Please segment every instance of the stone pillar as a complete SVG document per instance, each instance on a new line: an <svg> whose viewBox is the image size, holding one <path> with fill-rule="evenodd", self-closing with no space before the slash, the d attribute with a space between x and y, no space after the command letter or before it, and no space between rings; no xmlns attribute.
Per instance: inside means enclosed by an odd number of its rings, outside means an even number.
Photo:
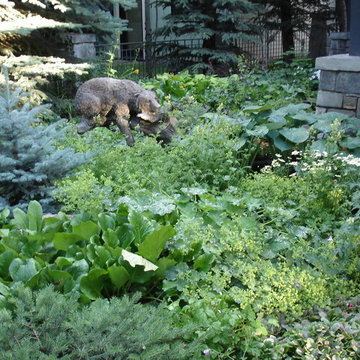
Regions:
<svg viewBox="0 0 360 360"><path fill-rule="evenodd" d="M349 52L350 44L350 33L348 32L338 32L334 33L331 33L329 37L330 37L330 46L329 55L346 54L350 53Z"/></svg>
<svg viewBox="0 0 360 360"><path fill-rule="evenodd" d="M360 56L350 56L347 54L341 54L343 55L338 55L316 58L316 68L320 70L320 82L316 105L317 105L317 112L322 113L332 111L343 113L352 117L356 117L360 118Z"/></svg>
<svg viewBox="0 0 360 360"><path fill-rule="evenodd" d="M359 20L360 14L360 1L358 0L351 0L350 15L350 55L355 56L360 56L360 18Z"/></svg>
<svg viewBox="0 0 360 360"><path fill-rule="evenodd" d="M74 56L77 58L84 59L88 59L97 57L96 56L96 48L95 50L96 35L94 34L72 34L71 37L73 45Z"/></svg>

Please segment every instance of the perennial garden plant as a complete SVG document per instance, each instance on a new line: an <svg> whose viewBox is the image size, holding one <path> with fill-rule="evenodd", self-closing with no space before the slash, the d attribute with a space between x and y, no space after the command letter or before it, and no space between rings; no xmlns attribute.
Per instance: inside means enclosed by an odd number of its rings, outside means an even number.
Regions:
<svg viewBox="0 0 360 360"><path fill-rule="evenodd" d="M316 115L312 109L316 80L312 67L297 60L284 70L278 63L273 71L242 68L241 74L225 78L185 73L165 74L143 82L146 87L154 87L165 108L181 120L177 138L164 148L152 138L136 134L134 147L127 147L121 134L99 127L79 138L72 123L60 147L71 147L77 152L92 152L94 156L73 175L57 182L57 190L53 195L63 206L56 216L45 217L38 201L30 202L27 210L3 210L0 214L0 296L1 316L12 335L8 341L6 333L0 333L0 349L10 357L20 353L19 344L26 344L27 351L56 358L86 358L91 355L103 359L118 358L123 350L112 341L115 335L136 345L123 359L172 358L172 351L179 351L179 359L356 359L360 348L359 295L360 215L360 190L359 131L354 120L339 114ZM45 336L46 320L68 301L80 323L60 322L65 331L55 333L61 340L57 347ZM144 333L129 334L130 325L119 335L116 329L116 314L121 307L132 309L136 321L145 320ZM151 327L157 314L163 327L169 328L170 336L165 338ZM81 329L86 327L90 345L68 335ZM27 307L47 316L30 320ZM100 330L107 334L105 345L95 335ZM101 312L112 315L114 322L101 317ZM54 302L35 301L53 296ZM161 351L156 351L153 344L161 344Z"/></svg>

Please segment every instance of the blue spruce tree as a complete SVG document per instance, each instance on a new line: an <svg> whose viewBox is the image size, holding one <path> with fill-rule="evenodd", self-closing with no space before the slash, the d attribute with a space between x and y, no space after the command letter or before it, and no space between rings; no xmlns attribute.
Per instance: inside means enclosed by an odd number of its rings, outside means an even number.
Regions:
<svg viewBox="0 0 360 360"><path fill-rule="evenodd" d="M89 154L76 153L72 148L59 149L56 145L58 140L65 136L66 127L62 125L62 119L48 126L42 125L38 117L46 108L46 105L38 106L31 108L30 104L20 105L23 96L20 89L11 92L7 80L5 92L0 94L0 209L7 207L24 207L28 201L35 199L42 203L43 207L48 210L54 205L51 196L54 186L54 180L63 177L89 159ZM8 72L4 67L3 72Z"/></svg>

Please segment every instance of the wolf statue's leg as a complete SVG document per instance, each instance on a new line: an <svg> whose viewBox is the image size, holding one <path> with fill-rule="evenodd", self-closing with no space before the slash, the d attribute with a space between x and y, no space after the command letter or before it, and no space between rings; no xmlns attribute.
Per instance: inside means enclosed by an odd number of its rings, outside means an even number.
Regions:
<svg viewBox="0 0 360 360"><path fill-rule="evenodd" d="M117 105L115 109L115 115L116 123L118 126L122 134L126 136L126 142L128 146L133 146L134 144L134 140L129 124L127 117L129 117L130 113L129 109L127 105Z"/></svg>

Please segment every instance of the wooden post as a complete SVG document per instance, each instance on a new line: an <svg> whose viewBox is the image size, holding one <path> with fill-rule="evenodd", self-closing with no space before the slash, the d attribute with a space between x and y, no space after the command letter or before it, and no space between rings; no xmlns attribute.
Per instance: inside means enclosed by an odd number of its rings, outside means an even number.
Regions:
<svg viewBox="0 0 360 360"><path fill-rule="evenodd" d="M351 0L350 3L350 51L349 55L352 56L360 56L360 1L358 0Z"/></svg>

